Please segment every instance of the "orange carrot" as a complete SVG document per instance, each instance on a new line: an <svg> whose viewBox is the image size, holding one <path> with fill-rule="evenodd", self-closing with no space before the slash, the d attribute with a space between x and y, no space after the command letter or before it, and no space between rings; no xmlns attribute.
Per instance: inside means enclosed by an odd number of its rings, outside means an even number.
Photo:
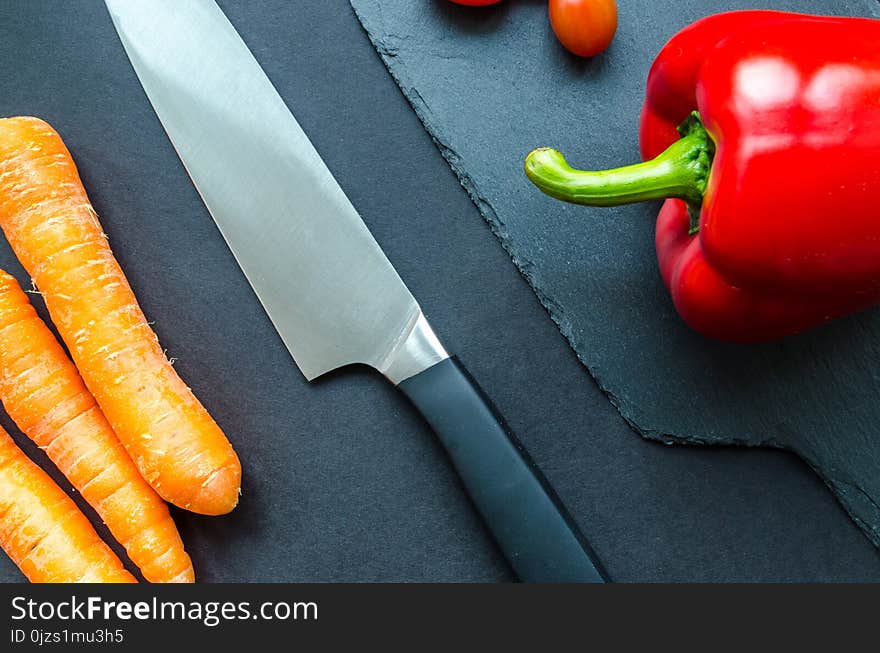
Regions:
<svg viewBox="0 0 880 653"><path fill-rule="evenodd" d="M113 255L69 153L58 134L48 124L34 117L0 118L0 225L15 253L40 290L50 314L85 383L144 478L165 499L178 506L203 514L223 514L233 509L238 500L241 472L240 461L220 428L173 369L146 320L123 273Z"/></svg>
<svg viewBox="0 0 880 653"><path fill-rule="evenodd" d="M0 269L0 400L17 426L42 449L94 509L149 582L194 582L192 565L166 505L141 476L61 346L36 312L14 278Z"/></svg>
<svg viewBox="0 0 880 653"><path fill-rule="evenodd" d="M0 545L3 549L31 582L83 582L134 583L135 579L123 566L119 559L100 538L86 517L67 494L41 469L24 454L4 430L0 427Z"/></svg>

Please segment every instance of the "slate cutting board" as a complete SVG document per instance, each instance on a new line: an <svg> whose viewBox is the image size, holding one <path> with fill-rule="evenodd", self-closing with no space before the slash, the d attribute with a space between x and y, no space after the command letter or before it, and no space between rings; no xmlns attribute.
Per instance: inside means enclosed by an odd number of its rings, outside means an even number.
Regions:
<svg viewBox="0 0 880 653"><path fill-rule="evenodd" d="M619 0L619 32L609 51L587 62L568 55L556 42L546 18L546 2L509 2L476 11L443 1L350 0L373 43L461 181L573 348L625 419L643 436L664 442L755 445L793 450L816 470L873 543L880 546L880 310L875 309L786 341L754 346L714 343L688 330L677 317L657 272L653 244L656 203L605 210L562 205L536 192L521 172L523 156L533 147L551 145L580 167L599 169L637 161L637 124L647 71L657 51L678 29L705 15L728 10L755 8L880 18L880 4L874 0Z"/></svg>
<svg viewBox="0 0 880 653"><path fill-rule="evenodd" d="M481 527L427 426L405 400L374 374L354 367L309 385L302 379L229 253L150 108L100 1L5 0L0 8L0 115L37 114L53 122L67 141L120 262L176 367L230 436L242 458L244 479L241 505L229 517L205 518L174 511L201 582L424 581L510 581L510 573ZM583 368L470 201L372 48L347 0L220 0L220 5L243 36L447 344L465 360L542 467L598 551L614 580L626 581L880 581L880 557L820 483L794 456L779 451L662 446L636 437ZM28 281L1 237L0 266ZM33 457L51 469L0 411L0 421ZM21 581L19 571L0 554L0 581ZM470 38L467 27L451 38Z"/></svg>

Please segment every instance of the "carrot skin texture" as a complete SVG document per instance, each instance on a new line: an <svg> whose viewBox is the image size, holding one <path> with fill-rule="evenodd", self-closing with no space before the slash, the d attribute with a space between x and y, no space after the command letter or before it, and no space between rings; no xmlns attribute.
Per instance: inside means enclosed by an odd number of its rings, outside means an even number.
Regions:
<svg viewBox="0 0 880 653"><path fill-rule="evenodd" d="M96 582L101 583L135 583L135 579L123 566L121 562L97 534L88 520L76 505L54 481L22 452L7 433L0 427L0 545L31 583L48 583Z"/></svg>
<svg viewBox="0 0 880 653"><path fill-rule="evenodd" d="M144 478L164 499L182 508L211 516L230 512L238 502L242 472L238 458L225 435L172 367L143 314L122 271L114 257L81 182L75 164L59 135L47 123L33 117L0 118L0 227L21 262L42 293L50 314L86 385Z"/></svg>
<svg viewBox="0 0 880 653"><path fill-rule="evenodd" d="M17 426L42 449L94 509L149 582L194 582L193 567L166 505L141 476L61 346L36 312L14 278L0 269L0 400Z"/></svg>

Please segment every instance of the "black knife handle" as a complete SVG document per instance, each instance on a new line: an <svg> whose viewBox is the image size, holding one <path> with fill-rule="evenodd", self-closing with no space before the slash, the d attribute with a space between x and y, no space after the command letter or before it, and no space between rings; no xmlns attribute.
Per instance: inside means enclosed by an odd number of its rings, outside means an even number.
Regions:
<svg viewBox="0 0 880 653"><path fill-rule="evenodd" d="M519 579L525 582L604 582L605 575L596 557L557 496L533 461L506 425L503 419L461 363L450 357L397 385L419 410L440 438L475 505Z"/></svg>

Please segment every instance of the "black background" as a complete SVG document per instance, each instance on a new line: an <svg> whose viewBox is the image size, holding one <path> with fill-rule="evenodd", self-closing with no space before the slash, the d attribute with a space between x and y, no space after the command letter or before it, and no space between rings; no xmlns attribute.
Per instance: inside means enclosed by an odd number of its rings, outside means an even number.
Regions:
<svg viewBox="0 0 880 653"><path fill-rule="evenodd" d="M66 139L115 251L157 333L185 379L223 427L241 455L245 475L241 505L223 519L175 514L202 581L491 581L512 577L483 531L429 430L401 396L373 372L362 369L343 370L309 385L299 374L216 230L146 100L101 2L5 1L0 8L0 115L33 114L49 120ZM421 304L449 350L458 354L484 386L568 505L615 581L880 580L880 557L813 474L793 456L778 452L716 448L667 447L638 438L596 387L473 206L376 55L345 0L220 2ZM0 265L26 280L4 243ZM20 581L21 575L3 558L0 578Z"/></svg>

